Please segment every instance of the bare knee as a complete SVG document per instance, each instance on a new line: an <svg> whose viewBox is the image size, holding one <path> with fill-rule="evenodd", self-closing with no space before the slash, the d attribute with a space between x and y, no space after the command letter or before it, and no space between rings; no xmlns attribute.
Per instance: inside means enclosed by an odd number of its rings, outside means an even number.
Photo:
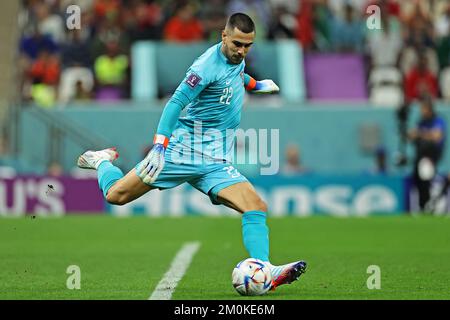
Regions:
<svg viewBox="0 0 450 320"><path fill-rule="evenodd" d="M268 210L267 204L260 198L255 202L255 205L254 203L255 208L254 210L265 212L269 211Z"/></svg>
<svg viewBox="0 0 450 320"><path fill-rule="evenodd" d="M218 197L219 201L225 205L241 213L252 211L258 211L267 212L268 210L267 204L262 200L253 187L250 183L246 182L246 183L235 184L224 189L219 192Z"/></svg>
<svg viewBox="0 0 450 320"><path fill-rule="evenodd" d="M267 204L258 196L255 197L255 198L249 201L246 206L248 208L245 208L244 212L249 211L258 211L267 212L268 210Z"/></svg>

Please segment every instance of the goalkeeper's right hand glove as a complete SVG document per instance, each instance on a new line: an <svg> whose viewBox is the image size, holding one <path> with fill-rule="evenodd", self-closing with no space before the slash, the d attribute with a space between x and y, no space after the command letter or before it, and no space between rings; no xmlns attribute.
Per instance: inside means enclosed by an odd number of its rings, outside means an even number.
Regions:
<svg viewBox="0 0 450 320"><path fill-rule="evenodd" d="M254 93L262 94L269 93L274 93L279 91L279 87L277 86L273 80L269 79L263 79L265 80L256 81L256 85L254 89L251 91Z"/></svg>
<svg viewBox="0 0 450 320"><path fill-rule="evenodd" d="M155 182L163 168L165 163L165 151L167 146L169 142L168 138L162 135L157 134L154 138L154 144L152 148L145 158L140 164L137 169L137 174L141 179L144 183L149 184Z"/></svg>

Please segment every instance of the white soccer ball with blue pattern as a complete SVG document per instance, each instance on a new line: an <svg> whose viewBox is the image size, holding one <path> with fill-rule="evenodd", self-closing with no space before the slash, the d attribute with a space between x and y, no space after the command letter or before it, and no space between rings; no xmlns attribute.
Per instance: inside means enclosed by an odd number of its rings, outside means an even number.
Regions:
<svg viewBox="0 0 450 320"><path fill-rule="evenodd" d="M266 293L270 290L272 281L272 275L269 266L259 259L249 258L238 263L236 267L233 269L232 276L232 282L233 286L239 294L247 296L253 296L262 295Z"/></svg>

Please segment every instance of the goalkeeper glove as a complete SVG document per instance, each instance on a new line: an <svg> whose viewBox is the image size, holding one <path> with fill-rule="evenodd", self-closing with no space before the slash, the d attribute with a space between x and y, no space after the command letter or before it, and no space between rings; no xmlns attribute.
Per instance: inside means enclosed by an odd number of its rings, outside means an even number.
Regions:
<svg viewBox="0 0 450 320"><path fill-rule="evenodd" d="M262 93L260 94L268 93L272 93L277 92L279 91L279 87L271 80L269 79L264 79L266 80L261 80L256 82L256 85L252 92L257 93Z"/></svg>
<svg viewBox="0 0 450 320"><path fill-rule="evenodd" d="M141 179L144 183L149 184L154 183L162 170L164 166L165 162L165 151L167 146L169 142L168 138L162 135L156 134L153 142L154 144L152 148L145 158L140 164L137 169L137 174Z"/></svg>

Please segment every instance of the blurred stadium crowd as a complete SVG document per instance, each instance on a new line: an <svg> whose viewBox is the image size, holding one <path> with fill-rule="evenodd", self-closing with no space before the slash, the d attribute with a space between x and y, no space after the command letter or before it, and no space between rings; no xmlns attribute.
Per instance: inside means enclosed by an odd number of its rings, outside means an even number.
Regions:
<svg viewBox="0 0 450 320"><path fill-rule="evenodd" d="M227 16L231 13L239 11L248 13L255 20L258 40L297 39L305 52L351 52L363 54L367 59L367 82L372 101L387 100L395 104L414 99L424 92L440 98L450 99L450 2L446 0L286 0L212 0L206 1L173 0L169 1L147 0L24 0L20 20L22 33L19 46L20 50L21 95L24 102L33 100L44 106L51 106L56 102L63 103L87 100L116 100L130 98L130 46L138 40L151 40L187 43L198 41L218 42ZM81 8L81 28L73 30L66 29L67 7L74 3ZM381 30L370 30L367 26L367 7L374 4L381 9Z"/></svg>

